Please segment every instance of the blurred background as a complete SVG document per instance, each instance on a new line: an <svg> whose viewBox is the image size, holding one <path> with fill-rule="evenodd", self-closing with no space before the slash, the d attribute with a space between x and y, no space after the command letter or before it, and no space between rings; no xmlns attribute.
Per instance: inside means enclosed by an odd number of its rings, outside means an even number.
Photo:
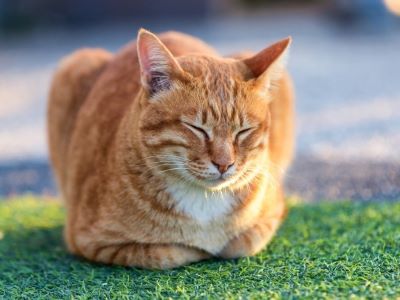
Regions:
<svg viewBox="0 0 400 300"><path fill-rule="evenodd" d="M140 26L158 33L167 30L178 30L200 37L224 54L245 50L260 50L272 42L291 35L293 39L288 69L293 74L296 89L297 129L297 155L287 178L288 193L309 201L344 199L363 200L400 200L400 0L288 0L284 1L264 0L180 0L158 1L118 0L0 0L0 198L23 193L54 195L56 191L47 159L45 120L47 94L52 73L61 57L80 47L100 47L115 51L135 38Z"/></svg>

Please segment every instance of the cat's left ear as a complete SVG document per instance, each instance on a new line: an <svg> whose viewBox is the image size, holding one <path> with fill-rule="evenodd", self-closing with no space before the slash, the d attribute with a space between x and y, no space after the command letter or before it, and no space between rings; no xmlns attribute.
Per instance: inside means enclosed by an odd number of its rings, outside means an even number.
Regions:
<svg viewBox="0 0 400 300"><path fill-rule="evenodd" d="M242 60L252 72L254 77L254 82L257 88L260 88L261 91L267 92L270 88L274 81L279 80L283 73L285 68L288 55L289 47L291 43L291 37L287 38L277 42L261 51L253 56Z"/></svg>
<svg viewBox="0 0 400 300"><path fill-rule="evenodd" d="M144 29L140 29L138 34L137 43L137 48L139 61L141 72L141 81L144 88L152 95L161 91L167 90L171 87L173 80L183 73L183 72L179 64L172 54L156 35Z"/></svg>

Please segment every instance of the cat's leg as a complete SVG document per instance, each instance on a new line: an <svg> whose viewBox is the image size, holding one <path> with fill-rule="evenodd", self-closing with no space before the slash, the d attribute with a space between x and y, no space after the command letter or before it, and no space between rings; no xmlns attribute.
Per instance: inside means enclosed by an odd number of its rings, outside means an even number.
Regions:
<svg viewBox="0 0 400 300"><path fill-rule="evenodd" d="M270 241L275 234L281 222L281 218L271 218L267 220L264 220L258 224L255 224L254 226L243 232L229 242L218 255L223 258L229 259L255 255L263 249Z"/></svg>
<svg viewBox="0 0 400 300"><path fill-rule="evenodd" d="M80 246L77 254L79 254L92 261L107 264L112 264L133 267L152 269L168 269L175 268L192 263L211 258L210 254L204 251L195 248L187 247L182 245L168 244L145 244L133 242L125 242L127 243L122 243L107 245L97 245L94 243L88 243L85 247Z"/></svg>
<svg viewBox="0 0 400 300"><path fill-rule="evenodd" d="M121 245L108 247L100 250L97 255L96 260L100 262L110 263L119 265L132 266L153 269L167 269L179 267L185 265L212 257L209 254L201 250L180 245L166 244L134 244Z"/></svg>

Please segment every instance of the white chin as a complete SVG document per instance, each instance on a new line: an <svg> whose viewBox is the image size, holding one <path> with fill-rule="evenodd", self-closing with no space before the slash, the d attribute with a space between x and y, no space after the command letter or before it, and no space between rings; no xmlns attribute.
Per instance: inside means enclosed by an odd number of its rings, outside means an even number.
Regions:
<svg viewBox="0 0 400 300"><path fill-rule="evenodd" d="M218 190L223 189L228 187L234 183L234 179L231 177L229 178L225 178L227 179L222 178L206 180L201 181L201 185L206 188L210 190Z"/></svg>

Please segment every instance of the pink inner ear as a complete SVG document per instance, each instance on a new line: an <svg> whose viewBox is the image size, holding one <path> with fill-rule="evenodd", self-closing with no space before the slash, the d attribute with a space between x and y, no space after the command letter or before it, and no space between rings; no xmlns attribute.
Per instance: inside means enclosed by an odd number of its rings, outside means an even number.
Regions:
<svg viewBox="0 0 400 300"><path fill-rule="evenodd" d="M171 77L176 66L174 59L165 46L155 36L144 33L139 36L138 43L138 54L141 67L142 77L142 83L152 95L160 91L169 89L171 86Z"/></svg>
<svg viewBox="0 0 400 300"><path fill-rule="evenodd" d="M287 38L274 44L258 53L254 56L250 58L244 60L244 62L250 69L255 77L258 77L265 72L272 63L285 51L289 44L291 39Z"/></svg>
<svg viewBox="0 0 400 300"><path fill-rule="evenodd" d="M151 69L151 65L149 49L148 44L147 46L148 41L141 41L138 45L138 55L140 60L142 71L146 77L148 77L150 73Z"/></svg>

